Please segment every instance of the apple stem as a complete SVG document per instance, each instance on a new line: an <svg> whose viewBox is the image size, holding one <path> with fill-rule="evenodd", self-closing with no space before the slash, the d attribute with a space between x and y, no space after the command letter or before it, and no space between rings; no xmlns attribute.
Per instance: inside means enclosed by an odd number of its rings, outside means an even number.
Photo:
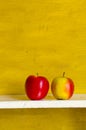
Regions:
<svg viewBox="0 0 86 130"><path fill-rule="evenodd" d="M63 78L65 76L65 72L63 72Z"/></svg>
<svg viewBox="0 0 86 130"><path fill-rule="evenodd" d="M37 72L37 77L39 75Z"/></svg>

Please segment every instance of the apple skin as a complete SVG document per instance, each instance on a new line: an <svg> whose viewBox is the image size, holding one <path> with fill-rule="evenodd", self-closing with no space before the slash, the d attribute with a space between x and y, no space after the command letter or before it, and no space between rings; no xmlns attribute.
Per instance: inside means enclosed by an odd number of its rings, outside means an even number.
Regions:
<svg viewBox="0 0 86 130"><path fill-rule="evenodd" d="M47 95L49 88L49 83L47 79L48 78L46 78L42 76L37 76L31 75L26 79L25 86L26 93L29 99L30 98L32 100L38 100L42 99Z"/></svg>
<svg viewBox="0 0 86 130"><path fill-rule="evenodd" d="M74 85L73 81L69 78L65 77L58 77L54 78L51 84L51 91L52 93L55 98L61 100L65 100L71 98L74 92Z"/></svg>

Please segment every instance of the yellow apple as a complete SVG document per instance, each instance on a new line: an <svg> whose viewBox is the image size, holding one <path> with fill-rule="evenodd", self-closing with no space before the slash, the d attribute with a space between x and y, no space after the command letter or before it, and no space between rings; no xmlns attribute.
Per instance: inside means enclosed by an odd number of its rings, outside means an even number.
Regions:
<svg viewBox="0 0 86 130"><path fill-rule="evenodd" d="M74 92L74 84L72 80L73 79L68 78L63 75L65 74L64 72L62 77L55 77L52 82L51 85L51 91L53 95L56 99L65 100L71 98Z"/></svg>

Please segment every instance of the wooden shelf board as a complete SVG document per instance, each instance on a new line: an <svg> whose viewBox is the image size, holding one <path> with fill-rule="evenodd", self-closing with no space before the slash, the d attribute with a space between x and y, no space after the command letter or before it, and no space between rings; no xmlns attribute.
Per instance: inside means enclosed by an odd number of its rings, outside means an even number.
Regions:
<svg viewBox="0 0 86 130"><path fill-rule="evenodd" d="M34 100L29 100L26 95L4 95L0 96L0 109L10 109L25 108L86 108L86 94L74 94L70 100L56 100L52 95L48 95L45 99L37 101L38 100L32 101Z"/></svg>

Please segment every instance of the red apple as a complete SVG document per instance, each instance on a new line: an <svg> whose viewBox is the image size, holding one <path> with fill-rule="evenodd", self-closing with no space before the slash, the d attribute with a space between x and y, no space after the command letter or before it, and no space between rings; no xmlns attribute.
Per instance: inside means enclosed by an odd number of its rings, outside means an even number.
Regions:
<svg viewBox="0 0 86 130"><path fill-rule="evenodd" d="M72 80L72 79L65 77L64 76L65 73L63 73L63 77L58 77L54 78L51 85L51 89L53 96L57 99L64 99L62 100L67 99L71 98L74 92L74 84Z"/></svg>
<svg viewBox="0 0 86 130"><path fill-rule="evenodd" d="M47 95L49 88L49 84L48 80L44 77L43 76L39 76L29 75L31 76L27 77L25 84L26 93L28 97L32 100L38 100L42 99Z"/></svg>

